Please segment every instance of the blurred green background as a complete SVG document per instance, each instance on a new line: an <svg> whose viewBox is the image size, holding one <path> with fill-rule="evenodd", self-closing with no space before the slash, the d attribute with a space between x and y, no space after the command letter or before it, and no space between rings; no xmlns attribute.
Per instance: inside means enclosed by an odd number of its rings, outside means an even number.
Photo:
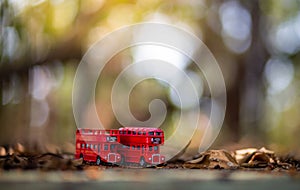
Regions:
<svg viewBox="0 0 300 190"><path fill-rule="evenodd" d="M72 110L72 95L73 81L76 69L82 57L89 47L103 36L120 27L144 21L159 22L176 25L195 34L206 44L216 58L223 72L227 90L227 104L226 117L220 134L213 147L237 145L242 146L268 146L277 150L298 151L300 142L300 64L300 0L234 0L230 1L220 0L57 0L0 0L0 127L0 144L5 145L18 142L42 147L47 144L61 145L68 142L73 143L76 128ZM179 109L169 88L154 80L148 80L141 83L133 90L130 104L133 114L139 119L144 120L149 117L148 104L153 98L160 98L167 104L168 114L163 127L166 131L167 135L171 135ZM106 67L101 75L101 83L96 92L96 104L99 116L105 128L116 128L120 126L113 115L110 99L111 88L116 77L125 65L132 64L132 51L126 51L114 57ZM200 101L205 108L200 118L202 123L208 122L205 110L206 101L209 97L203 77L193 64L188 62L179 63L182 68L193 75L199 87L199 93L203 95Z"/></svg>

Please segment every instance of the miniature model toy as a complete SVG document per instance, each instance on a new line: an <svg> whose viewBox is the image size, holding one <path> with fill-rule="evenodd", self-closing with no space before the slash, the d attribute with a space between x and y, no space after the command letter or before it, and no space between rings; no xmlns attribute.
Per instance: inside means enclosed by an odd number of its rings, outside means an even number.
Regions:
<svg viewBox="0 0 300 190"><path fill-rule="evenodd" d="M75 158L77 159L81 158L85 161L90 162L95 162L98 166L102 163L111 163L123 165L130 163L137 163L141 166L153 165L160 164L165 162L165 157L160 154L160 146L164 144L164 133L162 129L156 128L132 127L123 127L117 130L115 129L110 130L88 129L77 129L76 134L76 147Z"/></svg>

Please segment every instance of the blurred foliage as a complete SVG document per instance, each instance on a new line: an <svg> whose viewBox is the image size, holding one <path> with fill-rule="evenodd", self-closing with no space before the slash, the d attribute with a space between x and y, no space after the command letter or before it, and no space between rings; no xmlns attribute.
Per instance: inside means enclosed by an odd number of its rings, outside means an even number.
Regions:
<svg viewBox="0 0 300 190"><path fill-rule="evenodd" d="M227 112L223 128L218 140L219 144L242 141L248 137L256 142L267 143L278 148L297 148L300 142L297 136L300 132L300 93L299 89L300 81L300 0L256 0L252 1L236 0L229 1L221 0L210 1L204 0L194 1L170 0L42 0L0 0L0 85L1 97L0 120L0 144L13 143L17 141L41 144L50 142L58 144L64 142L73 141L75 125L72 113L72 87L76 68L84 54L91 45L113 30L123 26L144 21L162 22L176 25L192 32L204 41L218 61L224 75L228 96ZM160 83L150 80L139 84L132 93L131 107L134 115L143 121L149 117L148 104L154 98L160 98L167 104L168 117L164 124L165 129L172 128L176 120L178 109L170 97L167 89ZM96 101L99 117L107 128L116 128L120 126L113 116L110 100L111 87L116 77L123 67L120 61L130 65L130 54L123 54L115 57L101 75L103 84L98 84ZM186 71L192 71L203 77L191 64L186 67ZM204 90L203 101L209 97ZM167 135L173 131L167 130Z"/></svg>

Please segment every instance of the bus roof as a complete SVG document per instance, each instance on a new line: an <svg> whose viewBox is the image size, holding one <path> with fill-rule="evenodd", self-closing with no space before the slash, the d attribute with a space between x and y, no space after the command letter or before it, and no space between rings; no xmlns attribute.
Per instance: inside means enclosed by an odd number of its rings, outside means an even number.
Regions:
<svg viewBox="0 0 300 190"><path fill-rule="evenodd" d="M146 131L144 132L156 131L163 132L163 130L159 128L155 128L141 127L123 127L118 129L121 131L125 130L136 131Z"/></svg>
<svg viewBox="0 0 300 190"><path fill-rule="evenodd" d="M103 133L104 134L106 132L112 134L118 134L118 131L120 130L114 129L108 129L110 130L104 129L100 129L84 128L79 128L75 131L78 133L87 134L99 134Z"/></svg>

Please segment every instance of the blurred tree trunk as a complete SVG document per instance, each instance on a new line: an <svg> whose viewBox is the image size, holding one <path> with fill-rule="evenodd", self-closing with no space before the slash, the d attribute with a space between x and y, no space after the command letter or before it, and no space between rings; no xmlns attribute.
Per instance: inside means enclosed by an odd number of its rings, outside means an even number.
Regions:
<svg viewBox="0 0 300 190"><path fill-rule="evenodd" d="M264 95L263 88L263 73L265 64L268 58L268 54L264 45L263 32L264 27L262 25L262 13L261 13L258 0L256 0L246 5L249 9L252 19L252 41L251 45L249 49L244 57L244 71L243 82L237 84L240 84L239 88L241 92L240 99L240 108L241 114L240 123L243 131L249 132L251 134L243 134L248 135L255 139L264 139L264 134L260 127L259 121L261 118L263 111L263 99Z"/></svg>
<svg viewBox="0 0 300 190"><path fill-rule="evenodd" d="M232 76L233 80L226 84L227 96L227 104L226 109L225 124L222 130L227 134L229 138L228 141L235 142L239 142L244 135L249 136L255 139L264 136L259 125L259 120L263 111L263 82L262 84L264 66L268 58L268 54L264 45L264 36L261 35L262 30L265 28L261 26L261 19L262 15L259 5L259 0L253 1L240 1L249 11L252 21L252 32L251 34L252 42L249 48L244 54L236 55L229 51L227 47L223 44L221 33L217 34L210 29L210 27L206 27L205 33L207 37L205 43L213 53L220 64L221 69L223 70L225 79L226 79L226 75L236 75ZM230 57L229 61L223 58L227 56ZM231 61L235 63L227 63ZM235 71L230 70L235 68ZM250 133L245 134L246 131Z"/></svg>

